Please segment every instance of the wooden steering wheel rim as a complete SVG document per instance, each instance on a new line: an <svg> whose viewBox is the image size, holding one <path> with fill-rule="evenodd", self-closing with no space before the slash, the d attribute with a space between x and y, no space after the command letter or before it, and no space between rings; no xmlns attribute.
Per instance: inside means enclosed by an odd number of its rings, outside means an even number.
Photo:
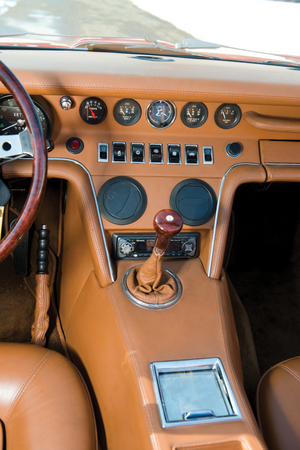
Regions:
<svg viewBox="0 0 300 450"><path fill-rule="evenodd" d="M32 225L37 215L45 193L47 176L47 155L45 141L40 121L33 104L28 94L18 79L2 61L0 61L0 79L14 98L20 109L26 122L29 131L31 143L33 151L33 169L32 180L30 188L25 204L15 225L4 238L0 241L0 262L8 256L20 242Z"/></svg>

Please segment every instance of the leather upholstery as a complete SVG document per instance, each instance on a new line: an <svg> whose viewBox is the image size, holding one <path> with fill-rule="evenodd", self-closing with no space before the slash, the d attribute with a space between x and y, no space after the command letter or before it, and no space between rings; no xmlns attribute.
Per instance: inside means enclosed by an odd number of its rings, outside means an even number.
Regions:
<svg viewBox="0 0 300 450"><path fill-rule="evenodd" d="M49 350L29 344L0 343L0 417L4 431L0 446L6 441L6 449L38 450L97 449L97 435L95 427L92 405L86 388L77 371L71 363L61 355Z"/></svg>
<svg viewBox="0 0 300 450"><path fill-rule="evenodd" d="M295 450L300 448L300 429L299 425L300 421L300 356L283 362L270 369L262 378L258 387L257 398L258 419L266 442L270 450Z"/></svg>
<svg viewBox="0 0 300 450"><path fill-rule="evenodd" d="M129 290L133 296L146 303L153 304L163 304L169 302L177 292L176 284L174 278L167 273L165 269L162 268L162 259L165 252L157 253L154 249L150 257L139 267L133 268L130 273L127 280L127 285Z"/></svg>

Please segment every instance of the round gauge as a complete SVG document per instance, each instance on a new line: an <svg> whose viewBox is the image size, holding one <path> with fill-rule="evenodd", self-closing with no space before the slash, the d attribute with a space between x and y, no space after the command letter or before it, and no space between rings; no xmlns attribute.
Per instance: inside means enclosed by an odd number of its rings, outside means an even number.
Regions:
<svg viewBox="0 0 300 450"><path fill-rule="evenodd" d="M105 118L107 114L107 109L106 105L103 100L96 97L90 97L83 101L80 106L80 115L83 120L87 123L92 125L101 123Z"/></svg>
<svg viewBox="0 0 300 450"><path fill-rule="evenodd" d="M115 106L113 112L115 120L120 124L125 126L129 126L134 124L140 119L141 113L141 109L139 104L135 101L131 99L123 99L118 101Z"/></svg>
<svg viewBox="0 0 300 450"><path fill-rule="evenodd" d="M215 117L216 124L221 128L225 129L229 129L235 127L239 122L241 118L241 112L240 107L234 104L223 104L216 110Z"/></svg>
<svg viewBox="0 0 300 450"><path fill-rule="evenodd" d="M0 135L9 135L18 134L26 128L26 124L23 115L18 106L16 102L12 96L8 95L0 98ZM36 101L32 100L37 113L40 120L45 137L49 139L51 135L51 126L49 117L47 113L43 107Z"/></svg>
<svg viewBox="0 0 300 450"><path fill-rule="evenodd" d="M206 106L202 103L196 102L190 102L185 105L182 109L181 114L181 119L184 124L188 127L192 128L196 128L200 126L206 121L208 114Z"/></svg>
<svg viewBox="0 0 300 450"><path fill-rule="evenodd" d="M175 118L175 107L172 102L168 101L161 100L157 100L150 103L147 109L147 118L149 122L153 127L158 128L165 128L171 125Z"/></svg>

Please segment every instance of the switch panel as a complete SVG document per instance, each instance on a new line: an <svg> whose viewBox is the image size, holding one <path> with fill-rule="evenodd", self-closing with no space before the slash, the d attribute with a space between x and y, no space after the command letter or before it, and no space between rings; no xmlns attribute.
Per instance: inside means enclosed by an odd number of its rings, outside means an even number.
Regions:
<svg viewBox="0 0 300 450"><path fill-rule="evenodd" d="M188 165L197 165L199 164L198 145L185 145L185 164Z"/></svg>
<svg viewBox="0 0 300 450"><path fill-rule="evenodd" d="M181 149L179 144L167 144L167 152L168 164L181 164Z"/></svg>
<svg viewBox="0 0 300 450"><path fill-rule="evenodd" d="M127 159L126 156L126 143L122 142L113 142L112 145L112 162L125 163Z"/></svg>
<svg viewBox="0 0 300 450"><path fill-rule="evenodd" d="M203 164L210 165L214 164L213 153L213 148L210 146L205 146L202 148L203 152Z"/></svg>
<svg viewBox="0 0 300 450"><path fill-rule="evenodd" d="M149 162L151 163L158 164L162 164L163 162L163 145L161 144L149 144Z"/></svg>
<svg viewBox="0 0 300 450"><path fill-rule="evenodd" d="M131 162L134 163L145 163L145 147L144 143L131 143Z"/></svg>
<svg viewBox="0 0 300 450"><path fill-rule="evenodd" d="M108 147L108 143L98 143L98 161L101 162L108 162L108 156L109 152Z"/></svg>

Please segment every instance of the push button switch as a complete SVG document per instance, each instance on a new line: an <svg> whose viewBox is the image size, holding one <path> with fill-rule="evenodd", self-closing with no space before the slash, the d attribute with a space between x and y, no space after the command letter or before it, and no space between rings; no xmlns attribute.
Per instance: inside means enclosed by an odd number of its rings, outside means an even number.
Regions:
<svg viewBox="0 0 300 450"><path fill-rule="evenodd" d="M181 156L180 145L176 144L169 144L167 145L168 163L171 164L180 164L181 162Z"/></svg>
<svg viewBox="0 0 300 450"><path fill-rule="evenodd" d="M112 147L112 152L113 162L126 162L126 144L121 142L113 142Z"/></svg>
<svg viewBox="0 0 300 450"><path fill-rule="evenodd" d="M199 164L198 151L198 146L196 145L186 145L185 148L185 161L187 165L190 165Z"/></svg>
<svg viewBox="0 0 300 450"><path fill-rule="evenodd" d="M106 143L98 143L98 161L101 162L108 162L108 144Z"/></svg>
<svg viewBox="0 0 300 450"><path fill-rule="evenodd" d="M144 163L145 161L145 157L144 144L142 143L132 143L131 146L131 162L134 163Z"/></svg>
<svg viewBox="0 0 300 450"><path fill-rule="evenodd" d="M214 163L213 158L213 148L210 146L206 146L204 147L203 148L203 164L210 164L212 165Z"/></svg>
<svg viewBox="0 0 300 450"><path fill-rule="evenodd" d="M162 144L149 144L149 157L150 163L163 163L163 148Z"/></svg>

